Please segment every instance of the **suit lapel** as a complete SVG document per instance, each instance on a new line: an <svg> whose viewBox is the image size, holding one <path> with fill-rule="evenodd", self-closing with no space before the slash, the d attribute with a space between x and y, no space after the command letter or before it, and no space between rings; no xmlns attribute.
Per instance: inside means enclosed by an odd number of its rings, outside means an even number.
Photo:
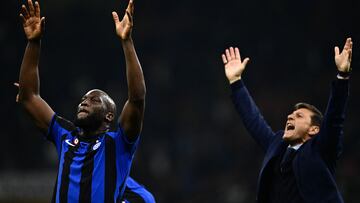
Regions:
<svg viewBox="0 0 360 203"><path fill-rule="evenodd" d="M269 163L273 158L279 155L285 151L288 145L289 144L286 144L282 138L282 136L278 136L274 141L269 148L268 152L265 155L264 159L260 173L260 178L262 175L263 171Z"/></svg>

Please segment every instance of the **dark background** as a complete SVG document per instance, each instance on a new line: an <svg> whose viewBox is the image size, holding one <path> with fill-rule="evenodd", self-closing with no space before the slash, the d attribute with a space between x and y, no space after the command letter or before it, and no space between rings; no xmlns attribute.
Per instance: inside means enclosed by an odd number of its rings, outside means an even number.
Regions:
<svg viewBox="0 0 360 203"><path fill-rule="evenodd" d="M146 112L141 143L137 151L131 174L137 180L147 186L159 202L183 203L200 202L219 202L230 203L255 202L256 184L263 153L245 130L229 98L230 92L224 73L220 55L228 46L238 46L243 57L249 56L251 60L243 76L244 80L263 114L274 130L283 129L287 115L295 103L302 101L312 103L324 112L326 105L331 81L336 77L333 46L339 45L341 49L347 36L352 36L354 43L352 67L351 94L345 126L344 153L338 163L337 183L347 203L359 200L360 172L359 101L359 40L360 0L305 0L297 1L275 0L271 1L261 0L245 1L241 0L155 1L135 0L135 24L133 35L137 52L145 74L147 89ZM57 113L71 120L81 96L88 90L95 88L103 89L111 95L121 109L127 94L124 59L120 42L115 34L111 11L116 9L121 16L128 1L63 0L57 1L41 0L42 16L46 16L46 29L42 42L42 52L40 65L41 85L41 95ZM27 43L18 16L22 1L2 1L0 16L1 98L0 177L0 202L49 202L56 175L57 161L54 147L44 139L21 108L14 102L17 89L12 83L17 81L23 53Z"/></svg>

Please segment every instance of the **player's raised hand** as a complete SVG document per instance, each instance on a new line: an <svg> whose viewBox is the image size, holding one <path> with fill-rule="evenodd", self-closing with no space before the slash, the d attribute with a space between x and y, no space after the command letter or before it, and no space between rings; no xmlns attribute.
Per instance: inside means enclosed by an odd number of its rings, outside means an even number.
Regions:
<svg viewBox="0 0 360 203"><path fill-rule="evenodd" d="M242 62L239 49L236 46L235 49L232 47L228 48L230 49L226 49L224 54L222 54L222 60L224 64L225 72L226 76L230 83L230 84L240 79L243 72L247 64L250 59L247 57Z"/></svg>
<svg viewBox="0 0 360 203"><path fill-rule="evenodd" d="M339 47L336 46L335 49L335 61L338 71L344 72L348 72L351 70L351 66L352 50L353 43L351 38L347 38L345 44L340 54Z"/></svg>
<svg viewBox="0 0 360 203"><path fill-rule="evenodd" d="M20 19L21 19L24 30L26 36L29 41L35 40L39 40L41 37L44 30L45 24L45 17L41 17L40 14L40 6L39 4L36 0L34 5L32 2L32 0L28 0L28 8L24 5L22 5L20 15Z"/></svg>
<svg viewBox="0 0 360 203"><path fill-rule="evenodd" d="M116 34L123 40L126 40L131 38L131 34L133 25L133 19L134 7L133 0L130 0L126 9L126 12L121 21L120 22L118 14L114 11L113 10L112 14L114 21L116 30Z"/></svg>

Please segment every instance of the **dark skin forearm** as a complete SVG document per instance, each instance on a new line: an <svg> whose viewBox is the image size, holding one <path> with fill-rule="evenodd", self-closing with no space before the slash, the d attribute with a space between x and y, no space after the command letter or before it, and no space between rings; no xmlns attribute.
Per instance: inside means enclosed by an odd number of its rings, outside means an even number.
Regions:
<svg viewBox="0 0 360 203"><path fill-rule="evenodd" d="M135 50L132 39L130 37L130 39L122 41L122 45L125 57L126 63L126 71L128 87L128 100L129 102L144 103L146 91L145 83L142 69Z"/></svg>
<svg viewBox="0 0 360 203"><path fill-rule="evenodd" d="M20 71L19 82L21 84L19 88L19 102L24 102L28 100L33 96L38 96L39 94L39 79L38 66L40 55L41 45L41 41L39 40L35 40L37 41L29 41L25 50L25 51Z"/></svg>
<svg viewBox="0 0 360 203"><path fill-rule="evenodd" d="M34 121L36 125L41 131L46 132L50 123L52 117L54 113L50 106L40 97L39 92L39 86L40 84L38 66L40 56L41 44L40 40L32 40L34 41L29 41L25 51L20 71L19 82L19 96L18 101L23 105L25 109L30 115Z"/></svg>
<svg viewBox="0 0 360 203"><path fill-rule="evenodd" d="M137 135L141 132L145 106L145 98L146 90L144 78L140 63L137 57L133 42L131 38L130 39L122 41L122 45L124 52L126 64L126 71L128 86L128 99L125 104L122 112L120 116L120 121L121 125L124 129L126 135L130 141L134 141L137 137Z"/></svg>

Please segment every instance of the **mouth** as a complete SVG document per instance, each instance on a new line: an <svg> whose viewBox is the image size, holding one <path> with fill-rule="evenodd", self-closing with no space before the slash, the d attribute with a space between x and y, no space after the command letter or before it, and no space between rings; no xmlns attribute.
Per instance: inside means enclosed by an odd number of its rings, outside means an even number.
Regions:
<svg viewBox="0 0 360 203"><path fill-rule="evenodd" d="M87 110L83 109L79 109L77 113L78 115L81 114L88 114L89 112Z"/></svg>
<svg viewBox="0 0 360 203"><path fill-rule="evenodd" d="M287 123L286 126L286 131L290 131L295 129L295 128L294 124L290 123Z"/></svg>

